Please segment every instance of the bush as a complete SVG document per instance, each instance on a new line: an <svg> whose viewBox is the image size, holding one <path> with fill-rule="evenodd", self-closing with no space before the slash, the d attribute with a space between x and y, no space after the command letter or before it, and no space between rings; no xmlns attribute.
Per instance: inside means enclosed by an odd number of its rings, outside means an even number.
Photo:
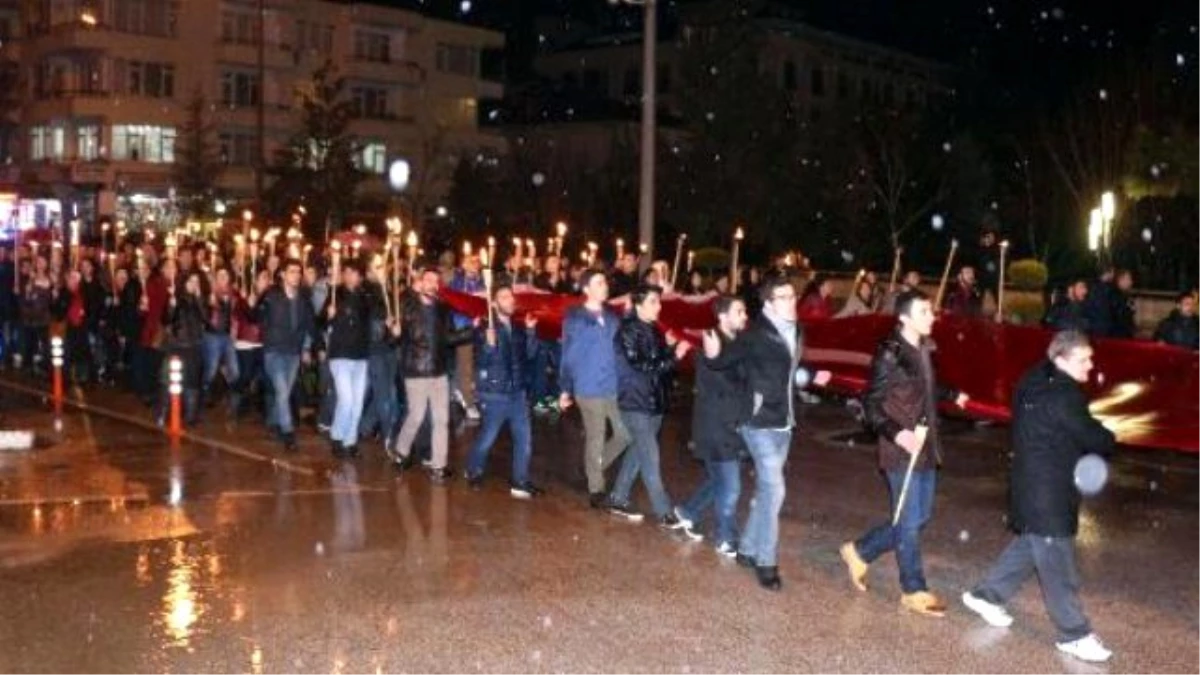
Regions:
<svg viewBox="0 0 1200 675"><path fill-rule="evenodd" d="M1047 284L1049 276L1047 265L1036 259L1015 260L1008 266L1006 282L1016 289L1024 291L1041 291Z"/></svg>
<svg viewBox="0 0 1200 675"><path fill-rule="evenodd" d="M1011 323L1025 325L1038 325L1045 313L1044 303L1040 294L1029 292L1021 292L1005 296L1005 320Z"/></svg>
<svg viewBox="0 0 1200 675"><path fill-rule="evenodd" d="M731 263L731 253L723 249L716 247L708 247L695 250L694 267L701 270L711 271L716 270L727 269ZM683 260L680 265L685 265L687 260Z"/></svg>

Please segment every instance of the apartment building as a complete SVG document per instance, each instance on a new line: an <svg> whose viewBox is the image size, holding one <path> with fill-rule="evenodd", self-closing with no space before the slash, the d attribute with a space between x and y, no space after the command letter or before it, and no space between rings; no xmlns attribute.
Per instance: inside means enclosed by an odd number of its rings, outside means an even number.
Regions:
<svg viewBox="0 0 1200 675"><path fill-rule="evenodd" d="M167 209L171 197L175 146L187 117L186 108L198 92L207 101L224 169L217 188L221 201L246 202L254 197L259 150L259 117L261 105L267 162L299 127L300 94L316 69L331 61L356 112L352 130L363 145L359 165L371 175L362 190L383 195L390 189L384 177L392 162L406 161L414 175L438 169L424 164L453 161L451 150L498 149L501 140L477 126L478 100L502 96L501 85L480 73L485 55L503 47L502 33L376 4L315 0L0 0L0 57L19 73L16 105L9 108L19 134L0 150L7 152L0 181L24 196L59 199L66 218L80 216L86 221L126 208ZM430 152L428 140L438 131L443 156ZM432 190L448 189L443 179Z"/></svg>

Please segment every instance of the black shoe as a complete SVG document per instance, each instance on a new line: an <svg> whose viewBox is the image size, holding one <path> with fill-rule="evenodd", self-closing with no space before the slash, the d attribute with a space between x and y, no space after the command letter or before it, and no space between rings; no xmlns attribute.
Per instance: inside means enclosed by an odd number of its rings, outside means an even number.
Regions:
<svg viewBox="0 0 1200 675"><path fill-rule="evenodd" d="M413 468L415 460L411 453L410 455L404 456L394 456L392 460L393 461L393 465L398 472L405 472Z"/></svg>
<svg viewBox="0 0 1200 675"><path fill-rule="evenodd" d="M332 453L335 458L343 458L348 456L347 450L345 446L339 441L332 441Z"/></svg>
<svg viewBox="0 0 1200 675"><path fill-rule="evenodd" d="M347 457L353 458L357 458L360 452L359 448L356 443L345 447L345 452Z"/></svg>
<svg viewBox="0 0 1200 675"><path fill-rule="evenodd" d="M589 500L590 509L603 510L608 507L608 502L607 495L602 492L598 492L594 493L590 493Z"/></svg>
<svg viewBox="0 0 1200 675"><path fill-rule="evenodd" d="M428 473L431 483L435 485L444 485L451 479L452 475L449 469L444 467L439 469L430 469Z"/></svg>
<svg viewBox="0 0 1200 675"><path fill-rule="evenodd" d="M761 587L768 590L777 591L781 589L782 583L777 566L756 566L755 571L758 582Z"/></svg>
<svg viewBox="0 0 1200 675"><path fill-rule="evenodd" d="M527 500L532 499L544 493L544 491L531 483L527 482L519 485L515 484L510 486L510 496L517 499Z"/></svg>
<svg viewBox="0 0 1200 675"><path fill-rule="evenodd" d="M282 441L286 452L293 453L297 451L298 447L295 435L293 432L290 432L282 434Z"/></svg>
<svg viewBox="0 0 1200 675"><path fill-rule="evenodd" d="M641 523L644 518L643 514L633 509L627 504L610 503L607 507L607 513L621 517L631 522Z"/></svg>
<svg viewBox="0 0 1200 675"><path fill-rule="evenodd" d="M756 568L757 564L755 560L752 556L746 555L739 551L736 554L735 558L738 565L747 568Z"/></svg>
<svg viewBox="0 0 1200 675"><path fill-rule="evenodd" d="M467 471L464 476L468 485L472 490L477 491L482 490L483 480L483 475L479 474L473 475Z"/></svg>
<svg viewBox="0 0 1200 675"><path fill-rule="evenodd" d="M685 523L672 513L669 513L659 519L659 526L663 529L668 531L672 530L683 529Z"/></svg>

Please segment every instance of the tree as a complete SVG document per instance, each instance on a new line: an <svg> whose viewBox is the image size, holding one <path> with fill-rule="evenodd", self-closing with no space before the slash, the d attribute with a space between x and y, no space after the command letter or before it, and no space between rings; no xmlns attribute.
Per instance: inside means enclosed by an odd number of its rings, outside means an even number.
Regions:
<svg viewBox="0 0 1200 675"><path fill-rule="evenodd" d="M279 218L286 217L300 205L304 205L316 234L340 229L343 220L354 209L357 188L366 176L358 167L360 144L349 128L355 113L354 104L343 96L344 83L331 63L327 63L313 73L311 80L296 91L301 103L300 127L276 154L270 173L275 179L266 196L270 215Z"/></svg>
<svg viewBox="0 0 1200 675"><path fill-rule="evenodd" d="M215 127L208 113L208 105L201 90L197 89L186 109L187 115L181 127L175 150L176 159L173 177L177 200L186 214L198 218L209 214L213 203L214 188L224 168L213 138Z"/></svg>

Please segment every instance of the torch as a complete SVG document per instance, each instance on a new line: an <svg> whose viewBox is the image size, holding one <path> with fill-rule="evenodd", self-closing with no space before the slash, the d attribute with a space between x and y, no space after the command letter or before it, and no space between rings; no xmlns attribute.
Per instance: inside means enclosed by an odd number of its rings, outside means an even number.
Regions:
<svg viewBox="0 0 1200 675"><path fill-rule="evenodd" d="M598 248L598 245L594 242L588 242L587 246L588 252L587 257L589 266L593 266L595 265Z"/></svg>
<svg viewBox="0 0 1200 675"><path fill-rule="evenodd" d="M731 277L730 288L732 293L736 294L740 277L739 270L739 262L740 244L744 237L744 232L742 227L738 227L735 231L732 253Z"/></svg>
<svg viewBox="0 0 1200 675"><path fill-rule="evenodd" d="M376 253L372 259L372 267L379 282L385 305L385 311L389 322L392 318L393 314L392 307L386 281L387 277L386 272L386 263L383 254Z"/></svg>
<svg viewBox="0 0 1200 675"><path fill-rule="evenodd" d="M487 238L487 255L488 265L494 264L495 260L495 252L496 244L495 239L492 235Z"/></svg>
<svg viewBox="0 0 1200 675"><path fill-rule="evenodd" d="M341 253L342 245L340 241L335 239L330 243L331 251L332 273L330 281L331 305L336 313L336 305L338 281L340 278L340 271Z"/></svg>
<svg viewBox="0 0 1200 675"><path fill-rule="evenodd" d="M617 238L615 242L616 248L616 262L619 262L623 258L624 252L624 240L621 238Z"/></svg>
<svg viewBox="0 0 1200 675"><path fill-rule="evenodd" d="M494 308L492 300L493 270L491 266L491 258L488 250L484 249L480 252L483 280L484 280L487 297L487 303L489 327L494 327Z"/></svg>
<svg viewBox="0 0 1200 675"><path fill-rule="evenodd" d="M258 245L260 235L258 228L250 228L250 248L249 252L251 261L251 276L252 284L257 275Z"/></svg>
<svg viewBox="0 0 1200 675"><path fill-rule="evenodd" d="M1007 252L1009 245L1008 239L1000 242L1000 258L999 281L997 291L997 312L996 319L999 323L1003 321L1003 311L1005 288L1006 264Z"/></svg>
<svg viewBox="0 0 1200 675"><path fill-rule="evenodd" d="M409 266L410 276L415 270L415 265L419 240L415 230L410 230L407 236L406 242L408 249Z"/></svg>
<svg viewBox="0 0 1200 675"><path fill-rule="evenodd" d="M677 244L673 264L670 282L673 287L676 285L677 275L681 260L684 245L687 237L686 233L681 233L677 239Z"/></svg>
<svg viewBox="0 0 1200 675"><path fill-rule="evenodd" d="M957 239L952 239L951 244L943 274L940 281L934 308L936 312L941 310L944 294L955 255L959 244Z"/></svg>
<svg viewBox="0 0 1200 675"><path fill-rule="evenodd" d="M566 223L560 220L556 225L556 231L557 235L555 253L561 257L563 249L563 245L566 233L568 228Z"/></svg>

